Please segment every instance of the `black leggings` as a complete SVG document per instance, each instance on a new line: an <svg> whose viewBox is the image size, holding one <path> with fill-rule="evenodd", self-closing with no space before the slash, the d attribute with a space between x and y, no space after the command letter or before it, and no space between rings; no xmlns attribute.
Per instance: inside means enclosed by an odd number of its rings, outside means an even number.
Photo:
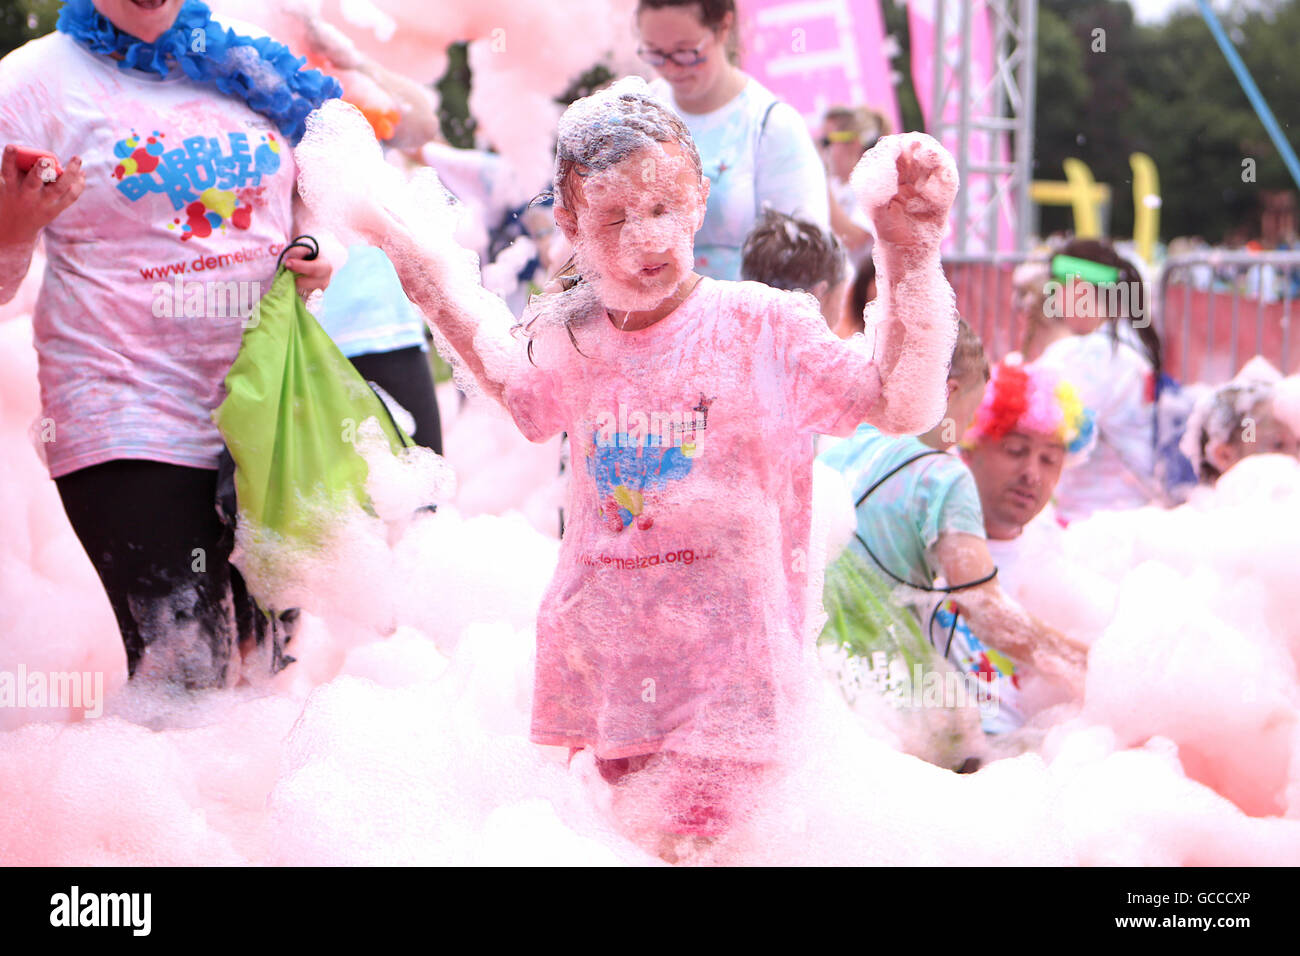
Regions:
<svg viewBox="0 0 1300 956"><path fill-rule="evenodd" d="M237 570L229 562L234 533L217 511L217 471L138 460L116 460L76 471L55 480L68 518L100 578L115 613L127 655L129 675L179 683L191 689L224 686L236 644L272 640L272 670L279 670L293 659L283 655L287 626L296 613L273 619L259 611Z"/></svg>
<svg viewBox="0 0 1300 956"><path fill-rule="evenodd" d="M364 354L350 358L353 364L365 379L378 385L412 414L416 423L415 433L412 437L417 444L428 447L442 455L442 443L439 413L431 370L427 353L417 346L388 352Z"/></svg>

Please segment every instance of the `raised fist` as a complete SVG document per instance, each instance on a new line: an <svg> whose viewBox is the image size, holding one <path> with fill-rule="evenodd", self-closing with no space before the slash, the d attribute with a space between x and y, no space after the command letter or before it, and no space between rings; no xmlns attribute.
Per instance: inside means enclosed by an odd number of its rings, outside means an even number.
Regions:
<svg viewBox="0 0 1300 956"><path fill-rule="evenodd" d="M878 240L897 245L938 245L942 238L948 214L959 186L955 163L950 153L937 141L923 132L884 136L859 162L851 178L851 184L860 205L872 220Z"/></svg>

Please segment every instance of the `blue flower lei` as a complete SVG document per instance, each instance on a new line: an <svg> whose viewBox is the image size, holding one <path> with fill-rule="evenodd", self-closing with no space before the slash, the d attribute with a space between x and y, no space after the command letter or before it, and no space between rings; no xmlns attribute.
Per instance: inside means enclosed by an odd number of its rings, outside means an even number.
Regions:
<svg viewBox="0 0 1300 956"><path fill-rule="evenodd" d="M326 100L343 95L338 81L315 70L301 70L307 60L294 56L287 47L267 37L244 37L212 20L210 9L198 0L186 0L171 28L150 44L120 30L88 0L65 0L56 28L98 55L122 54L118 69L135 69L167 77L171 71L169 60L177 64L191 81L215 86L221 93L245 101L250 108L272 120L291 145L297 145L305 130L305 117ZM277 77L274 83L265 82L269 76Z"/></svg>

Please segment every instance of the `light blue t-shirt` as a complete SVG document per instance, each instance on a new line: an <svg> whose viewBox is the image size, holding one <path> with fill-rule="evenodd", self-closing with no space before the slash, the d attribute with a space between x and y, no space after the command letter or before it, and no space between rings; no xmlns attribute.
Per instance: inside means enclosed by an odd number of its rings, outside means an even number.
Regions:
<svg viewBox="0 0 1300 956"><path fill-rule="evenodd" d="M885 481L856 509L857 531L888 571L909 582L930 586L941 572L932 562L932 547L943 533L965 533L985 538L981 505L973 476L963 462L953 454L930 454L903 468ZM985 733L1002 734L1017 728L1025 721L1019 704L1019 676L1016 662L983 643L954 612L945 595L931 595L914 607L927 638L961 671L979 681L980 721ZM820 456L823 463L843 473L856 501L867 489L905 461L931 449L913 436L890 438L865 423L849 438ZM856 537L849 546L892 588L898 584L878 567Z"/></svg>
<svg viewBox="0 0 1300 956"><path fill-rule="evenodd" d="M829 227L829 195L825 169L803 119L793 107L782 101L751 77L740 94L720 108L707 114L684 113L676 103L669 85L661 78L650 84L652 94L678 114L688 128L699 152L710 187L705 220L695 239L696 271L719 280L740 280L743 243L767 205L779 212L801 217L828 231Z"/></svg>
<svg viewBox="0 0 1300 956"><path fill-rule="evenodd" d="M333 277L323 296L317 315L318 321L344 354L349 357L415 347L425 348L424 323L420 313L406 296L393 266L382 250L362 243L350 247L347 262Z"/></svg>
<svg viewBox="0 0 1300 956"><path fill-rule="evenodd" d="M892 574L916 584L930 586L940 571L931 562L930 550L942 533L966 533L985 538L981 506L974 478L963 462L953 454L932 454L918 460L891 477L856 509L858 534L869 543L872 551ZM910 458L932 450L913 436L888 437L872 426L864 423L848 438L820 456L823 462L843 474L855 501L875 482ZM864 560L875 566L856 537L851 544ZM881 572L891 586L897 583Z"/></svg>

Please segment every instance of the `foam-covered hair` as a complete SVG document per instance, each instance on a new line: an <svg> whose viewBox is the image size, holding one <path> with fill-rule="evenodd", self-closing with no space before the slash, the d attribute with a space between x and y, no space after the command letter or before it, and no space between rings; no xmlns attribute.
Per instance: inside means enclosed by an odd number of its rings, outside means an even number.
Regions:
<svg viewBox="0 0 1300 956"><path fill-rule="evenodd" d="M600 171L610 168L639 150L665 142L678 142L692 162L697 174L703 177L702 165L698 151L686 126L669 108L653 97L646 82L640 77L627 77L604 89L576 101L566 109L558 124L556 159L553 186L556 206L565 206L564 183L570 172Z"/></svg>
<svg viewBox="0 0 1300 956"><path fill-rule="evenodd" d="M1229 442L1235 434L1239 434L1245 420L1259 403L1271 399L1277 386L1282 380L1281 373L1266 360L1257 356L1245 365L1233 380L1209 390L1199 397L1188 418L1180 444L1180 450L1203 482L1217 478L1217 471L1209 461L1211 447Z"/></svg>
<svg viewBox="0 0 1300 956"><path fill-rule="evenodd" d="M1004 359L992 368L989 382L973 423L963 439L963 445L970 447L985 440L997 440L1015 431L1025 432L1052 437L1062 442L1072 457L1085 453L1095 436L1095 417L1093 411L1085 408L1074 384L1057 377L1051 370Z"/></svg>

